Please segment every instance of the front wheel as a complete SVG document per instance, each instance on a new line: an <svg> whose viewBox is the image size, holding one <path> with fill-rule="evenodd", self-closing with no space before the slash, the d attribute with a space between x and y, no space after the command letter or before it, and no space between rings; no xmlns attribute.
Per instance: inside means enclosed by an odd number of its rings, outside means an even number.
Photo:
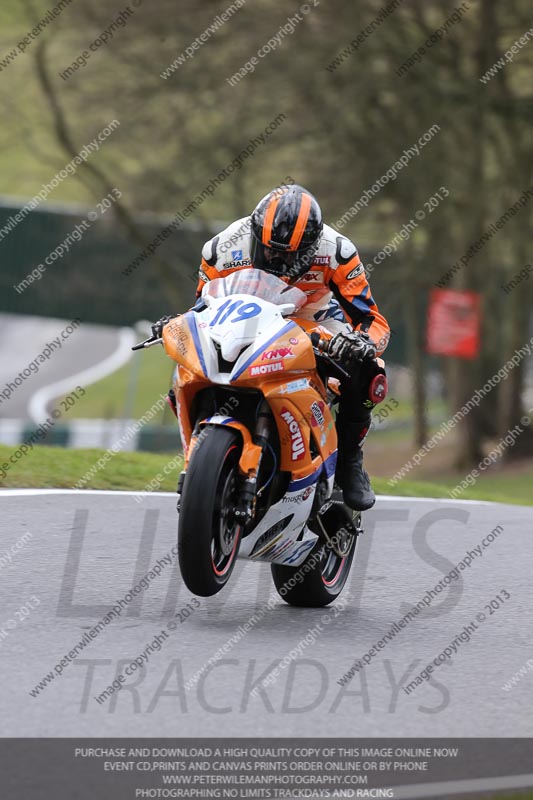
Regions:
<svg viewBox="0 0 533 800"><path fill-rule="evenodd" d="M338 553L319 539L303 563L297 568L275 564L271 565L272 576L278 593L289 605L304 607L322 607L328 605L338 597L347 581L355 551L357 536L347 531L337 533Z"/></svg>
<svg viewBox="0 0 533 800"><path fill-rule="evenodd" d="M201 596L211 596L220 591L228 581L236 561L242 530L241 525L232 521L232 512L235 507L238 495L239 473L240 439L237 433L231 429L218 427L203 428L203 433L190 459L181 497L178 530L178 557L181 574L188 589L194 594Z"/></svg>

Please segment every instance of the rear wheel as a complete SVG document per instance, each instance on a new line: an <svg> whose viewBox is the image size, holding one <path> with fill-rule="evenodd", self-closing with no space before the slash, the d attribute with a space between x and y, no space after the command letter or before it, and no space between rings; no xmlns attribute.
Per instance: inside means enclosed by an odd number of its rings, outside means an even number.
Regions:
<svg viewBox="0 0 533 800"><path fill-rule="evenodd" d="M278 593L288 604L303 607L320 607L328 605L339 596L348 578L356 547L357 536L344 529L335 535L335 550L320 538L301 566L297 568L274 564L271 565L272 576Z"/></svg>
<svg viewBox="0 0 533 800"><path fill-rule="evenodd" d="M218 427L208 427L191 456L181 497L178 530L178 559L183 580L190 591L198 596L210 596L216 594L227 583L235 564L240 543L242 527L231 518L238 496L239 475L240 437L233 429Z"/></svg>

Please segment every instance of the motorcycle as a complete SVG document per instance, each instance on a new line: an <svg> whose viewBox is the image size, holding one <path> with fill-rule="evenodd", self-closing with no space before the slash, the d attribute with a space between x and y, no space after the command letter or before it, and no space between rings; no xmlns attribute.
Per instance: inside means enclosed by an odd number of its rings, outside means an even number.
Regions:
<svg viewBox="0 0 533 800"><path fill-rule="evenodd" d="M193 595L212 596L228 583L237 558L269 563L277 592L290 606L323 607L337 598L347 581L361 529L361 514L346 507L334 479L337 456L337 437L332 410L338 398L339 379L346 375L342 367L326 354L330 333L318 323L297 316L307 299L302 291L265 272L248 267L207 283L198 302L190 311L169 320L158 334L133 347L134 351L159 344L176 363L175 384L169 393L169 402L178 420L184 451L184 467L178 481L178 559L183 580Z"/></svg>

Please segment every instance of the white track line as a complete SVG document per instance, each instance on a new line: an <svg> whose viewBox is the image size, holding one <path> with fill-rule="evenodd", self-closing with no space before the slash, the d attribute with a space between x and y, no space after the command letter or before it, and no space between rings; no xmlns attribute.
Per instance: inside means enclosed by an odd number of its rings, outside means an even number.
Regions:
<svg viewBox="0 0 533 800"><path fill-rule="evenodd" d="M503 777L498 777L460 780L437 783L415 784L407 786L390 786L394 798L403 798L407 800L414 800L418 798L425 798L442 796L451 797L465 793L526 788L533 787L533 773L523 775L511 775Z"/></svg>
<svg viewBox="0 0 533 800"><path fill-rule="evenodd" d="M33 396L28 407L28 413L34 423L39 425L48 419L47 406L50 401L65 394L77 385L85 386L100 380L121 367L131 358L132 354L131 348L135 341L135 335L132 329L124 327L119 329L119 340L117 349L109 356L99 363L75 375L49 385L38 390Z"/></svg>
<svg viewBox="0 0 533 800"><path fill-rule="evenodd" d="M0 489L0 497L11 496L30 496L53 495L77 495L94 496L98 495L105 496L123 496L143 494L149 494L157 496L162 496L175 497L177 493L171 492L152 492L152 493L121 490L95 490L73 489L44 489L23 488L19 489Z"/></svg>
<svg viewBox="0 0 533 800"><path fill-rule="evenodd" d="M141 490L137 491L125 490L100 490L37 488L24 488L0 489L0 497L4 496L18 496L75 494L88 496L95 495L123 496L144 494L159 497L176 497L176 492L148 492ZM404 496L383 496L377 495L377 501L395 502L399 501L412 503L417 502L455 504L495 505L497 504L489 501L461 500L457 500L445 498L424 498ZM363 512L366 514L371 512Z"/></svg>
<svg viewBox="0 0 533 800"><path fill-rule="evenodd" d="M429 501L434 502L450 503L454 504L456 503L482 505L493 505L499 501L489 501L466 499L461 500L452 498L413 497L409 496L381 495L377 494L377 502L384 500L395 500L393 501L403 500L411 502L425 502Z"/></svg>

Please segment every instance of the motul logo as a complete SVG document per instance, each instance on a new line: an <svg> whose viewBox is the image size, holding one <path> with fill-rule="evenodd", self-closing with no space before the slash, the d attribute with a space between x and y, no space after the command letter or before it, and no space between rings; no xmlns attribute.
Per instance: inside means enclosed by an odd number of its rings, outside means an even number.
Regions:
<svg viewBox="0 0 533 800"><path fill-rule="evenodd" d="M300 428L290 411L283 407L281 411L281 416L288 426L291 438L291 459L294 461L303 458L305 454L305 446Z"/></svg>
<svg viewBox="0 0 533 800"><path fill-rule="evenodd" d="M250 372L251 376L260 375L284 370L284 364L280 362L273 363L269 363L252 367L250 368Z"/></svg>
<svg viewBox="0 0 533 800"><path fill-rule="evenodd" d="M272 349L268 351L264 351L262 355L262 360L271 360L294 356L292 348L287 346L286 346L275 349Z"/></svg>

